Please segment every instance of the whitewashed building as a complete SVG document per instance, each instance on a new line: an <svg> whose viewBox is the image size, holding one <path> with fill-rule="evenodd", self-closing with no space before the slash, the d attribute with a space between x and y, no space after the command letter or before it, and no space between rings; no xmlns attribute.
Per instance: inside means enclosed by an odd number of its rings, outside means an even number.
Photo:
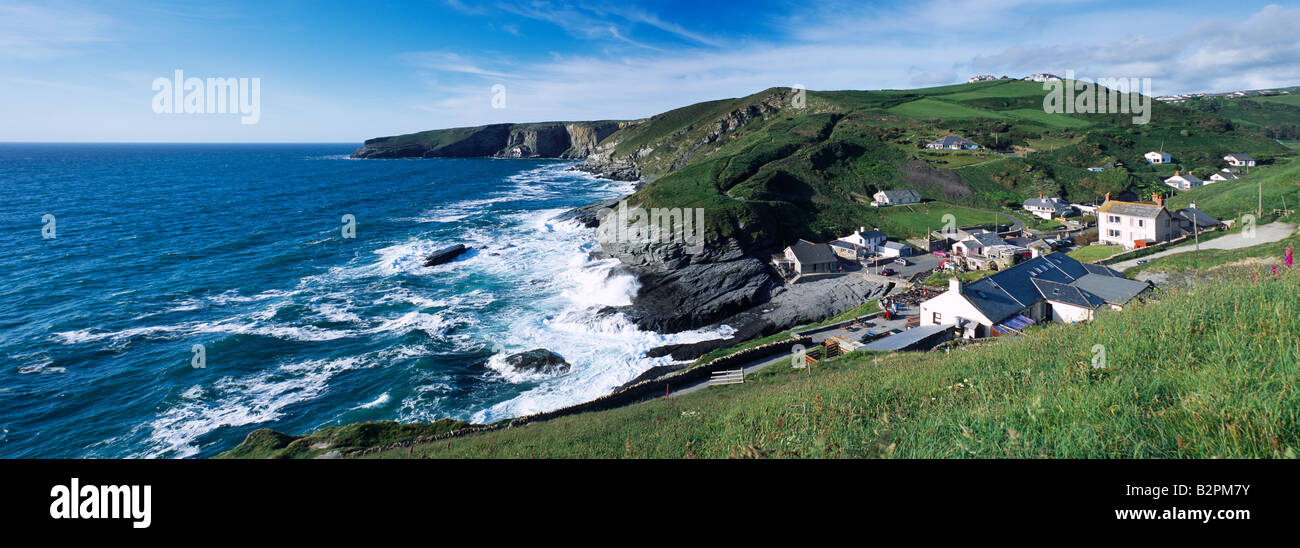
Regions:
<svg viewBox="0 0 1300 548"><path fill-rule="evenodd" d="M1152 196L1156 203L1150 204L1110 200L1107 194L1107 200L1098 210L1098 239L1100 243L1120 246L1127 250L1169 240L1172 234L1170 213L1164 208L1162 199L1158 196Z"/></svg>
<svg viewBox="0 0 1300 548"><path fill-rule="evenodd" d="M1066 201L1058 197L1045 197L1041 196L1027 200L1022 203L1023 208L1032 214L1041 218L1050 220L1060 216L1064 216L1071 212L1072 206Z"/></svg>
<svg viewBox="0 0 1300 548"><path fill-rule="evenodd" d="M1234 154L1229 154L1222 159L1230 165L1237 167L1254 167L1256 164L1256 160L1248 154L1240 153L1232 153Z"/></svg>
<svg viewBox="0 0 1300 548"><path fill-rule="evenodd" d="M1181 190L1189 190L1203 185L1206 183L1190 173L1186 174L1176 173L1174 176L1164 180L1165 184L1173 188Z"/></svg>
<svg viewBox="0 0 1300 548"><path fill-rule="evenodd" d="M1172 162L1171 156L1163 151L1159 152L1152 151L1145 154L1144 156L1148 164L1167 164Z"/></svg>

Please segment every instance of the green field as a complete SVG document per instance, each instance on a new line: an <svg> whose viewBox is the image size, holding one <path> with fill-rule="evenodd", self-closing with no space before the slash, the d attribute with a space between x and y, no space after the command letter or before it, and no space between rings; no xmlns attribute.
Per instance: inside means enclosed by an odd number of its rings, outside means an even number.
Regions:
<svg viewBox="0 0 1300 548"><path fill-rule="evenodd" d="M1069 256L1083 262L1089 263L1099 261L1110 257L1124 250L1117 246L1093 245L1085 246L1068 253Z"/></svg>
<svg viewBox="0 0 1300 548"><path fill-rule="evenodd" d="M1008 115L1056 128L1071 129L1088 127L1094 124L1085 119L1061 114L1048 113L1040 109L1015 109L1007 111Z"/></svg>
<svg viewBox="0 0 1300 548"><path fill-rule="evenodd" d="M662 398L618 409L574 415L541 423L379 453L384 458L482 458L692 458L762 457L785 458L856 457L935 458L1129 458L1294 457L1300 448L1300 395L1292 386L1300 371L1300 324L1292 313L1300 307L1300 273L1289 271L1281 278L1266 276L1253 283L1246 272L1231 272L1213 283L1165 295L1153 303L1102 316L1090 324L1033 328L1028 336L993 341L954 353L849 354L798 372L782 366L771 366L742 385L714 387L670 400ZM1096 344L1105 348L1105 367L1095 369ZM1251 326L1246 337L1240 326Z"/></svg>
<svg viewBox="0 0 1300 548"><path fill-rule="evenodd" d="M936 118L951 119L974 118L1005 119L1005 115L995 112L931 98L924 98L894 107L888 110L897 114L919 118Z"/></svg>

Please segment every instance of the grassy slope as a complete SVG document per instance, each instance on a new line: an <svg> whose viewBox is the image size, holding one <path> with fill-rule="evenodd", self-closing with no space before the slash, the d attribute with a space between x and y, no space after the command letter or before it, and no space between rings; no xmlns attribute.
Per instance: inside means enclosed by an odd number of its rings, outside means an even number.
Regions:
<svg viewBox="0 0 1300 548"><path fill-rule="evenodd" d="M914 188L925 198L955 205L1006 210L1039 193L1061 194L1072 200L1092 200L1108 192L1130 190L1143 195L1165 189L1161 180L1181 168L1217 169L1224 154L1239 150L1267 159L1291 153L1286 147L1252 132L1236 129L1222 117L1155 102L1151 125L1133 125L1127 115L1067 115L1042 112L1042 85L1018 81L998 81L915 90L807 92L807 109L795 109L778 100L785 90L773 89L749 97L704 103L667 113L609 136L624 153L641 146L654 150L642 161L647 174L665 175L643 188L634 200L652 207L705 207L712 233L739 235L742 241L779 247L797 238L827 238L858 226L877 226L898 237L920 236L929 218L896 218L897 211L879 210L859 203L879 189ZM668 168L682 162L686 144L705 141L717 117L751 107L781 103L783 107L693 150L685 166L670 172ZM950 132L964 135L982 144L1033 150L1025 158L1009 158L988 151L949 153L921 150L920 144ZM948 185L928 177L909 178L906 172L917 160L939 167L950 167L961 178ZM1149 167L1140 155L1163 146L1180 164ZM1126 167L1095 174L1085 168L1116 163Z"/></svg>
<svg viewBox="0 0 1300 548"><path fill-rule="evenodd" d="M1239 180L1219 182L1179 193L1169 199L1166 205L1175 209L1185 207L1192 203L1207 213L1221 219L1239 219L1245 213L1254 214L1258 208L1261 185L1263 194L1263 216L1258 221L1265 221L1273 218L1273 209L1281 209L1284 204L1291 210L1300 209L1300 161L1292 161L1284 164L1267 168L1255 168Z"/></svg>
<svg viewBox="0 0 1300 548"><path fill-rule="evenodd" d="M1032 329L1032 335L941 353L876 355L850 354L796 374L782 366L769 368L745 385L718 387L669 400L660 399L615 410L571 416L543 423L416 446L416 457L916 457L1268 457L1292 455L1300 448L1300 431L1295 430L1300 403L1294 384L1300 379L1300 272L1289 272L1279 280L1267 275L1253 284L1243 272L1081 325L1058 325ZM1099 344L1106 348L1107 367L1095 370L1090 363ZM406 457L404 449L382 453L380 457Z"/></svg>

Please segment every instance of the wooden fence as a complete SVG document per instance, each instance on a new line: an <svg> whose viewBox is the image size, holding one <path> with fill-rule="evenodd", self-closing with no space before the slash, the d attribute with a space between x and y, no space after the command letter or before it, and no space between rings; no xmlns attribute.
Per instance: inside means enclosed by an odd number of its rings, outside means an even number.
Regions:
<svg viewBox="0 0 1300 548"><path fill-rule="evenodd" d="M714 385L737 384L744 383L744 369L717 371L713 372L708 382L710 386Z"/></svg>

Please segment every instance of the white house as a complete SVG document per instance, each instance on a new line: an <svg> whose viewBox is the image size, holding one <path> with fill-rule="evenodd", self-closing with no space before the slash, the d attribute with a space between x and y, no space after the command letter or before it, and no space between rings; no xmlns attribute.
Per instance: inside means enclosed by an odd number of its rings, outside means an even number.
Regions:
<svg viewBox="0 0 1300 548"><path fill-rule="evenodd" d="M1022 203L1024 209L1041 218L1050 220L1059 216L1063 216L1067 214L1071 211L1072 207L1069 203L1058 197L1045 197L1041 196L1027 200Z"/></svg>
<svg viewBox="0 0 1300 548"><path fill-rule="evenodd" d="M1256 164L1256 160L1248 154L1240 153L1232 153L1234 154L1229 154L1223 158L1229 165L1239 167L1254 167Z"/></svg>
<svg viewBox="0 0 1300 548"><path fill-rule="evenodd" d="M899 190L883 190L876 193L873 196L872 206L885 206L916 203L920 203L920 196L915 190L907 189Z"/></svg>
<svg viewBox="0 0 1300 548"><path fill-rule="evenodd" d="M870 231L866 231L865 227L860 227L859 230L850 235L838 239L837 241L846 242L866 249L870 253L875 253L880 246L885 242L887 238L884 232L874 228Z"/></svg>
<svg viewBox="0 0 1300 548"><path fill-rule="evenodd" d="M1170 154L1162 152L1157 152L1153 151L1145 154L1144 157L1149 164L1166 164L1171 163L1172 160Z"/></svg>
<svg viewBox="0 0 1300 548"><path fill-rule="evenodd" d="M1067 323L1094 319L1096 310L1104 308L1121 310L1135 298L1149 290L1150 283L1125 279L1121 273L1100 265L1082 263L1062 253L1053 253L1035 258L964 286L958 278L950 279L948 291L922 303L920 307L919 322L920 326L949 325L960 328L966 338L1018 334L1027 326L1049 321Z"/></svg>
<svg viewBox="0 0 1300 548"><path fill-rule="evenodd" d="M949 135L926 144L926 149L953 150L971 150L978 149L979 145L969 140L959 136Z"/></svg>
<svg viewBox="0 0 1300 548"><path fill-rule="evenodd" d="M1229 172L1217 172L1211 176L1210 181L1216 182L1233 180L1241 178L1239 176L1233 173Z"/></svg>
<svg viewBox="0 0 1300 548"><path fill-rule="evenodd" d="M1202 180L1190 174L1186 174L1176 173L1176 175L1164 180L1165 184L1177 189L1183 190L1187 190L1201 186L1205 184Z"/></svg>
<svg viewBox="0 0 1300 548"><path fill-rule="evenodd" d="M1098 209L1098 241L1103 244L1118 245L1127 250L1169 240L1172 234L1170 213L1163 207L1163 203L1159 196L1153 196L1155 204L1138 203L1110 200L1108 193L1106 202Z"/></svg>

